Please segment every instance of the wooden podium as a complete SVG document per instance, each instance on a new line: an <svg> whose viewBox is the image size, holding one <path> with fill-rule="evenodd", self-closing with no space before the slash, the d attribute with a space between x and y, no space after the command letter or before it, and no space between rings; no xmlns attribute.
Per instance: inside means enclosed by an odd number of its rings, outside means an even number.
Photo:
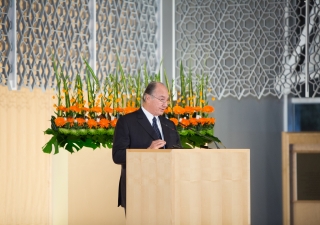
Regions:
<svg viewBox="0 0 320 225"><path fill-rule="evenodd" d="M250 224L250 149L196 149L136 150L132 150L128 149L126 157L127 157L127 201L126 224L129 225L185 225L228 224L245 225Z"/></svg>

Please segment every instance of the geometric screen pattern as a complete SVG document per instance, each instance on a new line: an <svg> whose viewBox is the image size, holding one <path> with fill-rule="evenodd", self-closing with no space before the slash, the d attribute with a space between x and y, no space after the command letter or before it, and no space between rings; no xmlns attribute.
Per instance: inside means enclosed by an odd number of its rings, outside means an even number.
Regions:
<svg viewBox="0 0 320 225"><path fill-rule="evenodd" d="M10 21L8 17L9 5L9 1L1 1L0 4L0 27L1 25L0 34L0 84L5 85L7 85L7 79L8 81L10 67L8 59L10 48L9 40L8 36L8 32L10 28Z"/></svg>
<svg viewBox="0 0 320 225"><path fill-rule="evenodd" d="M88 56L88 43L90 36L88 28L88 20L89 16L88 9L88 4L83 0L76 3L69 1L48 1L36 0L34 1L22 0L17 2L17 61L18 87L28 87L31 89L38 87L45 89L54 87L55 83L55 79L52 66L52 57L59 61L62 68L63 68L64 74L68 74L70 80L75 79L77 73L82 74L81 68L82 58Z"/></svg>
<svg viewBox="0 0 320 225"><path fill-rule="evenodd" d="M309 90L309 96L314 97L320 94L319 69L320 42L319 27L319 12L320 6L319 1L310 1L309 12L306 13L306 1L296 1L280 0L276 1L264 0L247 0L231 1L219 0L215 1L207 0L200 1L186 0L176 0L175 7L175 24L176 30L175 35L176 55L175 62L176 74L179 74L179 66L181 61L186 71L190 69L195 74L206 74L209 78L208 86L210 95L219 98L230 96L238 98L252 96L259 98L269 95L280 97L284 94L291 94L297 97L304 97L306 88ZM179 84L179 75L176 83Z"/></svg>
<svg viewBox="0 0 320 225"><path fill-rule="evenodd" d="M115 73L117 61L117 54L120 56L119 59L125 74L136 75L140 70L144 70L145 64L149 75L158 73L160 60L158 56L159 31L158 12L158 1L153 0L143 1L139 0L131 1L107 1L97 0L97 18L96 22L97 26L97 59L97 74L99 79L109 73Z"/></svg>
<svg viewBox="0 0 320 225"><path fill-rule="evenodd" d="M68 75L70 80L74 80L78 73L84 80L85 72L83 58L89 61L92 57L91 53L95 53L96 73L101 83L104 82L106 76L116 71L118 57L125 73L134 75L145 66L150 75L157 73L160 60L158 56L159 48L159 36L158 1L153 0L147 1L136 0L132 1L102 0L69 0L65 1L53 0L49 1L35 0L18 0L16 4L16 38L17 50L16 54L17 78L18 90L22 87L49 89L55 87L55 79L52 66L52 55L59 61L64 73ZM6 35L10 23L15 21L9 21L6 15L10 4L9 0L0 2L1 15L0 20L2 27L0 35L0 68L1 72L0 85L8 85L9 63L8 59L9 49L9 41ZM89 22L93 18L94 14L90 8L94 2L95 22L95 31ZM93 34L95 33L95 44L90 44Z"/></svg>

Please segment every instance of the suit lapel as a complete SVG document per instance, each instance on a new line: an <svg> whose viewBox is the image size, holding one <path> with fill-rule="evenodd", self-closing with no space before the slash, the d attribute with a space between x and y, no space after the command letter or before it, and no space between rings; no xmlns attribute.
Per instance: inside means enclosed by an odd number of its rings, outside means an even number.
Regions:
<svg viewBox="0 0 320 225"><path fill-rule="evenodd" d="M141 108L137 111L137 118L138 122L152 138L153 140L157 140L158 139L157 135L155 131L148 120Z"/></svg>

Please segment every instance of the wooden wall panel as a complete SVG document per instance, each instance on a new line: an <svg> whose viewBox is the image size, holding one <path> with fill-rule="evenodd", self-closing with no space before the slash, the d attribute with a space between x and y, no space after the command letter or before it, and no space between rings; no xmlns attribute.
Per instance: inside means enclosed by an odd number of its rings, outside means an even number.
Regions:
<svg viewBox="0 0 320 225"><path fill-rule="evenodd" d="M44 135L43 131L50 127L50 119L53 112L53 104L57 102L51 98L55 94L51 91L44 92L38 89L31 91L24 89L17 91L10 91L5 87L0 87L0 225L28 225L107 224L125 224L125 217L123 208L117 208L118 183L120 175L120 166L113 163L110 149L98 149L94 152L90 149L83 149L79 152L72 155L64 150L57 155L50 155L42 152L42 147L52 136Z"/></svg>
<svg viewBox="0 0 320 225"><path fill-rule="evenodd" d="M97 149L93 151L92 149L85 148L74 154L69 154L68 161L68 205L69 203L68 214L69 225L86 225L90 224L97 225L101 224L124 225L125 223L125 215L123 207L117 207L118 199L118 188L121 166L113 163L112 158L111 149Z"/></svg>
<svg viewBox="0 0 320 225"><path fill-rule="evenodd" d="M25 225L29 224L38 225L47 225L51 224L51 155L44 154L41 149L44 144L50 137L43 135L43 131L50 126L50 116L52 112L52 92L45 93L37 89L31 92L27 89L23 89L19 91L10 91L5 87L0 87L0 200L0 225Z"/></svg>
<svg viewBox="0 0 320 225"><path fill-rule="evenodd" d="M311 200L307 201L303 200L298 200L296 192L297 192L297 186L296 176L297 170L295 160L296 162L296 153L311 153L320 152L320 132L282 132L282 175L283 207L283 224L285 225L316 224L320 224L320 217L318 216L320 212L320 200Z"/></svg>
<svg viewBox="0 0 320 225"><path fill-rule="evenodd" d="M295 202L293 208L293 217L294 225L307 225L305 224L312 225L319 225L320 219L320 213L319 215L320 209L320 205L319 201L315 202L310 201L306 201L304 202Z"/></svg>

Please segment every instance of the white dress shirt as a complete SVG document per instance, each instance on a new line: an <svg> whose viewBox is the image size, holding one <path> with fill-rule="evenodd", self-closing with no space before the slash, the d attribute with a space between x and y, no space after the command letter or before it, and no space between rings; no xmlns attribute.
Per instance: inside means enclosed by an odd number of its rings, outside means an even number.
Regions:
<svg viewBox="0 0 320 225"><path fill-rule="evenodd" d="M162 140L164 140L164 138L161 125L160 121L158 117L159 116L154 116L143 107L141 105L141 108L144 113L149 121L152 127L153 122L153 118L156 117L157 125L159 129L161 134Z"/></svg>

